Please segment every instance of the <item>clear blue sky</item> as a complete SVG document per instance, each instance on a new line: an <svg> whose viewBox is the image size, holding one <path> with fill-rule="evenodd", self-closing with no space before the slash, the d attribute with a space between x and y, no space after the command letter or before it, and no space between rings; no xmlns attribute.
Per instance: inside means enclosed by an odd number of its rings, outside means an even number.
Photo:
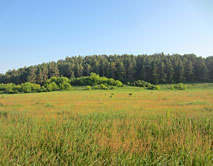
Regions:
<svg viewBox="0 0 213 166"><path fill-rule="evenodd" d="M126 53L131 54L149 54L162 52L167 53L178 53L182 54L187 53L193 53L205 57L213 55L213 0L0 0L0 73L3 73L10 69L18 69L16 68L62 59L68 56L100 54L122 54Z"/></svg>

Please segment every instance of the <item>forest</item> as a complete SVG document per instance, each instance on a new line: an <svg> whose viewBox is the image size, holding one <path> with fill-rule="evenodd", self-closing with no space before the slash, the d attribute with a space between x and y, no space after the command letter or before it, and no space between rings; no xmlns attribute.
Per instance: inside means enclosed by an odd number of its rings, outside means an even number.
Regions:
<svg viewBox="0 0 213 166"><path fill-rule="evenodd" d="M180 54L167 55L163 53L148 55L100 55L84 56L66 57L65 60L59 60L56 62L52 62L26 67L20 68L16 70L9 70L4 74L0 74L0 83L8 83L21 84L27 82L43 85L46 81L52 77L57 77L78 78L84 76L89 76L92 72L108 78L113 78L113 79L122 81L124 83L133 82L138 80L142 80L154 84L177 83L185 83L208 82L213 82L213 56L207 57L208 58L199 57L194 54L190 54L178 55Z"/></svg>

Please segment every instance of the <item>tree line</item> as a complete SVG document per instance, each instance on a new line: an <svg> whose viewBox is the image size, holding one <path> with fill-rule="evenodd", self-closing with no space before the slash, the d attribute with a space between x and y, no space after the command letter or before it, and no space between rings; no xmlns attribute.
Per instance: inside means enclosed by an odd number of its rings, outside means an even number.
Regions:
<svg viewBox="0 0 213 166"><path fill-rule="evenodd" d="M89 76L92 72L106 77L111 78L122 81L123 83L132 82L139 80L143 80L153 84L176 83L206 82L213 82L213 56L207 57L208 58L198 57L193 54L189 54L181 55L177 54L169 55L165 55L163 52L158 54L148 55L108 55L100 55L67 57L63 60L58 60L57 62L53 62L45 63L33 66L26 67L15 70L10 70L5 73L0 75L0 83L8 83L21 84L27 82L43 85L49 78L54 77L59 77L76 78L84 76Z"/></svg>

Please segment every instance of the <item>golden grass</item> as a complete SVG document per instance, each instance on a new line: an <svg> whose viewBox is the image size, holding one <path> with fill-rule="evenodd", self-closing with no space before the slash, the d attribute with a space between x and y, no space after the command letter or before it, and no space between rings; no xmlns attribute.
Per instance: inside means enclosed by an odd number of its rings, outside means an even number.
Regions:
<svg viewBox="0 0 213 166"><path fill-rule="evenodd" d="M213 90L171 91L139 91L132 89L129 91L79 91L25 94L7 95L3 95L0 99L0 164L7 165L111 165L211 165L213 156Z"/></svg>

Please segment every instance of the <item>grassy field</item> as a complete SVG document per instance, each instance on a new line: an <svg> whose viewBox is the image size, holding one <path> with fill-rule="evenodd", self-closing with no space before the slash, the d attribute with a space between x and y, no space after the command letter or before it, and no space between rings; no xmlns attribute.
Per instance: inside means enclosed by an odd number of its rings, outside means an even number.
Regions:
<svg viewBox="0 0 213 166"><path fill-rule="evenodd" d="M71 91L61 92L3 95L0 95L0 165L5 166L27 166L48 165L52 166L65 165L92 165L96 166L103 165L123 166L132 165L144 166L159 165L177 166L182 165L186 166L207 165L213 165L213 84L191 84L189 89L184 91L178 90L168 90L168 85L162 86L162 90L156 91L146 90L136 87L117 88L116 90L84 90L78 87Z"/></svg>

